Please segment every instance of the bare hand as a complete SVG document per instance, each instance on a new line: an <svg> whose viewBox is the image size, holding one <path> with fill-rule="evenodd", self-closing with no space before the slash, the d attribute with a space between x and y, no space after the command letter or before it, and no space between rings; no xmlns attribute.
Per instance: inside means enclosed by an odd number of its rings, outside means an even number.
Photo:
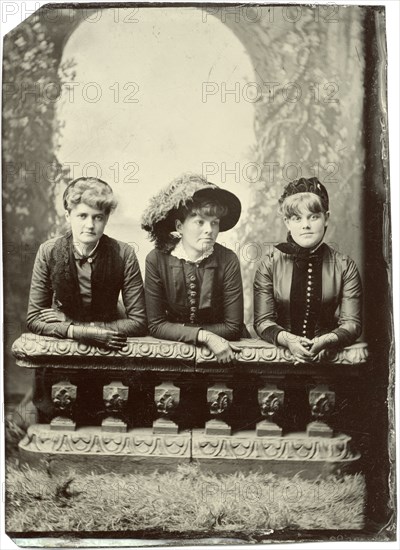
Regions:
<svg viewBox="0 0 400 550"><path fill-rule="evenodd" d="M49 308L47 309L43 309L39 315L38 316L38 320L47 323L60 322L64 322L68 320L66 316L62 311L53 309L54 308Z"/></svg>
<svg viewBox="0 0 400 550"><path fill-rule="evenodd" d="M233 364L237 362L236 358L235 353L240 353L241 349L223 338L214 334L210 333L207 338L205 343L209 349L213 352L216 357L218 363L227 364Z"/></svg>

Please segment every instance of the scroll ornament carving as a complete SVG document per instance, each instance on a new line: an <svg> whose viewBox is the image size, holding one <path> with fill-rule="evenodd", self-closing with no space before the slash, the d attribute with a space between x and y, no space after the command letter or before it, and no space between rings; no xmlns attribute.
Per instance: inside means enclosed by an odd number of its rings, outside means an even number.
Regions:
<svg viewBox="0 0 400 550"><path fill-rule="evenodd" d="M230 404L230 400L228 394L224 392L219 392L215 397L215 398L210 404L210 414L214 416L220 416L228 410Z"/></svg>
<svg viewBox="0 0 400 550"><path fill-rule="evenodd" d="M310 391L310 397L311 413L313 418L317 420L321 420L325 418L330 415L333 411L335 404L335 396L334 392L328 391L321 393L317 391Z"/></svg>
<svg viewBox="0 0 400 550"><path fill-rule="evenodd" d="M157 412L162 416L168 417L176 408L177 404L174 399L174 396L168 392L164 392L162 396L161 396L156 404Z"/></svg>
<svg viewBox="0 0 400 550"><path fill-rule="evenodd" d="M68 381L61 381L53 385L51 394L53 403L56 409L64 416L71 416L76 399L77 395L77 385L72 384Z"/></svg>
<svg viewBox="0 0 400 550"><path fill-rule="evenodd" d="M210 458L276 460L300 461L349 461L356 460L360 457L359 453L354 453L351 448L351 437L343 435L331 439L315 438L273 437L241 439L233 437L219 437L209 441L205 438L194 438L193 447L193 457L198 458Z"/></svg>
<svg viewBox="0 0 400 550"><path fill-rule="evenodd" d="M26 451L60 454L116 455L155 456L188 457L190 450L190 438L186 436L154 435L138 435L130 433L110 433L97 431L65 432L52 432L44 427L35 425L28 428L28 432L20 444L20 448Z"/></svg>
<svg viewBox="0 0 400 550"><path fill-rule="evenodd" d="M259 400L260 406L260 411L262 416L271 421L281 410L283 405L284 395L283 391L274 391L264 392L260 389L260 396Z"/></svg>
<svg viewBox="0 0 400 550"><path fill-rule="evenodd" d="M192 360L199 364L214 364L216 360L212 353L207 349L180 342L166 342L157 340L150 337L130 338L123 350L116 351L90 346L71 340L66 340L26 333L16 340L12 347L12 352L22 366L27 366L29 359L38 360L43 357L69 356L74 357L108 357L113 360L124 357L143 359L151 358L172 359L185 361ZM294 361L288 349L272 346L258 340L246 339L240 342L241 352L237 354L238 364L271 363L280 363L289 364ZM321 362L332 364L347 364L351 365L366 363L368 356L368 349L366 343L359 343L340 350L328 350L321 354Z"/></svg>

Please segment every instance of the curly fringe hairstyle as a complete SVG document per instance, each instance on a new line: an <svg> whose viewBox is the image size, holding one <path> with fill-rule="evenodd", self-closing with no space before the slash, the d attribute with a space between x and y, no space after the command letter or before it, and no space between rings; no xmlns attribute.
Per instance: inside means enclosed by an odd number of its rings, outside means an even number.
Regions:
<svg viewBox="0 0 400 550"><path fill-rule="evenodd" d="M282 203L279 208L279 212L282 217L289 218L294 215L297 216L301 215L302 211L306 210L312 213L325 213L327 212L322 203L321 198L317 195L310 192L303 192L287 197Z"/></svg>
<svg viewBox="0 0 400 550"><path fill-rule="evenodd" d="M83 203L91 207L103 211L107 216L116 209L118 203L114 196L112 188L107 183L100 179L96 178L80 177L70 182L64 192L63 199L64 209L69 212L81 203Z"/></svg>
<svg viewBox="0 0 400 550"><path fill-rule="evenodd" d="M177 210L176 215L173 215L174 222L177 220L184 222L188 217L197 215L208 216L214 216L218 218L225 216L228 212L228 208L222 205L217 201L212 201L208 199L200 200L193 199L195 200L188 201L186 205L182 206Z"/></svg>

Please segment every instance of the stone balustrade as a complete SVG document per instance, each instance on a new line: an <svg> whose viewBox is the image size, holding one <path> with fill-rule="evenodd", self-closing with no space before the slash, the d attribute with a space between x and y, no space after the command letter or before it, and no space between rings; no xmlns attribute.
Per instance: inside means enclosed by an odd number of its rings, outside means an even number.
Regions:
<svg viewBox="0 0 400 550"><path fill-rule="evenodd" d="M70 467L83 470L103 471L107 470L126 471L176 468L178 463L195 461L215 471L231 471L239 469L291 473L299 471L309 477L355 466L359 457L350 436L343 433L345 426L334 425L335 407L342 388L356 384L368 360L367 344L359 343L341 350L325 352L315 362L295 365L288 350L270 345L260 340L244 339L235 344L241 349L234 366L220 365L208 349L182 343L156 340L150 337L130 338L122 351L113 351L81 344L72 340L64 340L24 333L13 345L13 353L19 366L35 370L36 385L43 407L39 424L32 425L20 445L21 458L32 465L45 464L53 469Z"/></svg>

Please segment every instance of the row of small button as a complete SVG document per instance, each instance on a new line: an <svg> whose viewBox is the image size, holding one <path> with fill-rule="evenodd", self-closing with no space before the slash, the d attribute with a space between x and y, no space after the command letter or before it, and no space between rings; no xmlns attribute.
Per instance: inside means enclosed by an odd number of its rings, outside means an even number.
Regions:
<svg viewBox="0 0 400 550"><path fill-rule="evenodd" d="M307 270L308 272L308 276L306 292L306 305L305 318L303 324L303 336L306 337L307 333L307 327L308 319L310 311L310 306L312 291L312 287L313 283L312 278L313 268L313 264L309 261Z"/></svg>
<svg viewBox="0 0 400 550"><path fill-rule="evenodd" d="M190 275L189 278L188 293L188 297L190 308L190 314L189 319L191 324L195 323L197 319L197 311L196 300L198 292L197 293L196 275Z"/></svg>

